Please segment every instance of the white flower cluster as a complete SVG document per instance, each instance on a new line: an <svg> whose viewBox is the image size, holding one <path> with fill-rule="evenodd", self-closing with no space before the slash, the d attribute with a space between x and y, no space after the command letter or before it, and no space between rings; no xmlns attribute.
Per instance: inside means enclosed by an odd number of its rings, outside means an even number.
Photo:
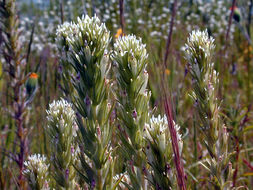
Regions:
<svg viewBox="0 0 253 190"><path fill-rule="evenodd" d="M148 55L146 49L146 45L142 43L141 38L137 39L135 35L126 35L128 36L119 37L116 41L114 45L115 51L115 56L119 56L121 57L128 53L137 60L142 60L147 59Z"/></svg>
<svg viewBox="0 0 253 190"><path fill-rule="evenodd" d="M72 108L72 104L67 102L67 101L62 98L60 100L56 101L54 100L49 106L49 110L47 110L48 117L47 117L50 121L51 117L57 117L60 115L58 114L63 115L67 115L71 118L74 119L75 112L74 111Z"/></svg>
<svg viewBox="0 0 253 190"><path fill-rule="evenodd" d="M215 47L214 42L214 38L208 36L207 30L204 31L194 30L187 39L187 44L185 45L185 49L187 57L188 60L192 60L192 58L199 56L201 56L201 54L205 54L204 55L203 59L210 58L213 51Z"/></svg>
<svg viewBox="0 0 253 190"><path fill-rule="evenodd" d="M160 143L164 145L162 146L165 150L166 143L167 145L165 134L166 130L168 130L168 123L166 115L163 116L159 115L156 117L153 115L150 120L150 124L146 124L146 129L144 135L150 140L152 140L152 137L157 136L158 138L161 142ZM173 121L175 129L176 129L177 137L179 144L180 152L182 151L183 143L182 139L182 135L180 133L180 126ZM171 143L171 139L169 139L170 144Z"/></svg>
<svg viewBox="0 0 253 190"><path fill-rule="evenodd" d="M56 127L57 126L62 132L69 125L71 125L73 132L74 137L76 135L75 118L75 113L73 109L72 108L72 104L67 102L67 101L62 98L60 100L56 101L54 100L49 106L49 110L46 111L48 115L47 118L50 123L50 121L52 122L57 121Z"/></svg>
<svg viewBox="0 0 253 190"><path fill-rule="evenodd" d="M56 35L59 37L63 37L68 38L70 36L77 34L77 30L78 31L75 24L71 22L72 23L66 22L61 25L58 25L57 32L56 30Z"/></svg>
<svg viewBox="0 0 253 190"><path fill-rule="evenodd" d="M35 154L28 156L28 160L24 162L25 169L23 172L25 176L29 179L29 181L35 185L35 183L39 183L41 189L42 188L44 190L49 189L48 184L47 178L48 174L49 164L46 163L46 157L43 155L38 154Z"/></svg>
<svg viewBox="0 0 253 190"><path fill-rule="evenodd" d="M152 40L154 40L158 42L160 41L161 42L167 39L170 28L170 24L169 20L171 19L171 10L168 6L168 1L163 1L157 1L157 5L151 7L149 11L148 12L148 18L144 21L146 25L144 27L146 27L149 32L150 30L149 34ZM180 20L176 19L175 18L175 23ZM177 11L177 13L178 15L180 11ZM142 28L139 30L143 30L143 27ZM143 18L141 15L140 18ZM174 26L175 27L176 23Z"/></svg>
<svg viewBox="0 0 253 190"><path fill-rule="evenodd" d="M168 128L168 121L166 115L163 116L159 115L156 117L153 115L150 119L150 124L146 124L146 127L144 132L144 136L151 141L153 141L156 137L159 141L159 143L162 150L165 151L166 147L170 142L171 144L171 138L167 138L169 137L167 136L169 133L166 134L166 130L169 131ZM183 147L183 143L182 136L180 133L180 126L173 121L175 129L176 129L177 137L180 153L182 152Z"/></svg>
<svg viewBox="0 0 253 190"><path fill-rule="evenodd" d="M34 154L29 156L28 155L28 160L24 162L24 166L27 168L24 170L25 175L26 174L36 171L35 170L39 172L40 173L44 172L48 170L49 166L50 165L46 164L46 157L43 155L38 154Z"/></svg>
<svg viewBox="0 0 253 190"><path fill-rule="evenodd" d="M165 115L162 118L161 115L159 115L156 117L153 115L150 119L150 124L147 124L146 126L148 131L152 132L156 130L160 131L159 132L159 134L160 134L164 133L167 128L168 128L168 124L167 119Z"/></svg>
<svg viewBox="0 0 253 190"><path fill-rule="evenodd" d="M66 22L61 25L59 25L56 33L58 37L59 38L63 37L66 38L68 44L74 46L77 44L80 44L84 46L89 45L87 46L92 46L94 45L99 46L99 49L106 49L108 45L110 37L110 33L107 29L104 23L101 23L99 19L96 15L93 17L89 17L87 14L86 17L82 16L82 18L77 17L77 23L71 22L72 23Z"/></svg>
<svg viewBox="0 0 253 190"><path fill-rule="evenodd" d="M149 131L153 131L157 129L158 129L159 133L161 134L165 132L168 127L168 123L166 115L163 116L163 117L160 115L159 114L156 118L154 115L150 118L150 124L147 124L146 126L148 130ZM177 135L178 140L181 140L181 134L179 133L180 129L180 126L178 125L173 121L175 129L176 129Z"/></svg>
<svg viewBox="0 0 253 190"><path fill-rule="evenodd" d="M151 142L153 142L158 143L160 148L163 153L165 153L166 148L169 142L167 137L168 133L166 135L166 130L168 131L168 124L167 119L165 115L162 118L159 114L157 118L153 115L150 119L150 120L149 124L146 124L144 132L144 137L150 141Z"/></svg>

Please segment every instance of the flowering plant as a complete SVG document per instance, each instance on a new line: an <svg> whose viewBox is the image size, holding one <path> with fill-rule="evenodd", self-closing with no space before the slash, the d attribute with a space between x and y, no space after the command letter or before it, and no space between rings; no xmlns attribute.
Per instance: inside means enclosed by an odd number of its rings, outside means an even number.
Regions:
<svg viewBox="0 0 253 190"><path fill-rule="evenodd" d="M222 124L220 113L220 104L217 98L218 94L218 73L214 69L213 63L211 61L213 52L215 47L213 38L208 36L207 31L194 31L190 34L185 47L186 57L189 63L189 67L193 82L193 92L191 96L196 103L196 109L198 114L199 126L204 136L202 138L202 142L207 149L209 154L206 167L210 172L214 186L224 189L229 189L231 184L231 175L232 169L229 163L230 161L230 155L228 152L228 133L224 124Z"/></svg>

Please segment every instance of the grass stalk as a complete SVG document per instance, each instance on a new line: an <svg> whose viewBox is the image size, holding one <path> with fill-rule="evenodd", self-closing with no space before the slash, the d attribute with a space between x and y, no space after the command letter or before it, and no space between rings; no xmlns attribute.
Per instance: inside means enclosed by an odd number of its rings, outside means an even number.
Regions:
<svg viewBox="0 0 253 190"><path fill-rule="evenodd" d="M165 91L164 93L165 98L164 102L165 112L167 117L169 130L170 132L172 142L172 146L174 154L174 160L176 168L177 174L177 179L180 190L186 190L185 177L184 169L181 161L181 157L179 152L179 148L177 134L173 121L172 111L171 102L168 98L168 94L167 96Z"/></svg>
<svg viewBox="0 0 253 190"><path fill-rule="evenodd" d="M167 60L169 55L171 42L172 40L173 28L176 15L177 11L177 0L174 0L173 6L171 19L170 22L170 27L168 36L166 46L166 51L164 55L164 63L166 69L167 67Z"/></svg>

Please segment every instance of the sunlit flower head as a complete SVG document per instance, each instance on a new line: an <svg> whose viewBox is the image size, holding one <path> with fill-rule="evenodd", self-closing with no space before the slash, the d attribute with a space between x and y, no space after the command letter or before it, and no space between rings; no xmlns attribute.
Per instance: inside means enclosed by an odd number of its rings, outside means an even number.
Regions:
<svg viewBox="0 0 253 190"><path fill-rule="evenodd" d="M214 42L214 38L210 37L209 36L206 29L205 31L194 30L187 39L187 42L185 46L185 50L186 56L189 62L194 63L198 62L200 60L198 59L203 60L210 59L215 47Z"/></svg>
<svg viewBox="0 0 253 190"><path fill-rule="evenodd" d="M24 162L25 169L23 170L23 174L25 175L28 180L30 185L31 185L31 188L35 188L35 187L40 189L45 190L49 189L48 182L48 178L47 180L48 175L49 165L46 161L46 157L43 155L38 154L29 155L27 161Z"/></svg>
<svg viewBox="0 0 253 190"><path fill-rule="evenodd" d="M56 101L55 100L49 105L49 109L46 111L48 116L47 115L48 122L52 122L54 125L54 126L58 127L61 132L65 131L65 128L70 127L72 128L73 133L74 137L76 135L75 118L75 113L73 109L72 108L72 104L67 102L67 101L62 98L60 100ZM51 127L50 125L49 128Z"/></svg>
<svg viewBox="0 0 253 190"><path fill-rule="evenodd" d="M168 123L166 115L163 116L159 115L156 117L153 115L150 119L150 123L148 124L146 124L146 129L144 134L145 134L147 138L152 139L152 137L159 136L160 136L164 135L166 130L168 130ZM182 142L182 135L180 133L180 126L173 121L175 130L176 130L177 135L177 139L179 143ZM172 141L170 140L169 140L170 142Z"/></svg>
<svg viewBox="0 0 253 190"><path fill-rule="evenodd" d="M160 116L162 115L159 115L156 117L153 115L150 119L149 123L145 125L144 136L145 138L152 143L153 143L157 144L160 148L161 151L165 153L168 146L168 145L172 146L172 142L171 137L168 126L168 121L166 115ZM175 130L176 130L178 144L179 146L180 154L182 151L183 143L182 138L180 132L180 126L178 125L173 121Z"/></svg>
<svg viewBox="0 0 253 190"><path fill-rule="evenodd" d="M90 47L91 51L105 50L107 47L109 43L110 37L110 33L107 29L104 23L101 23L99 19L96 15L94 17L90 17L87 15L85 16L80 17L82 18L77 17L77 22L70 22L72 23L67 22L61 25L59 25L56 33L58 37L59 38L64 37L66 40L68 45L70 45L75 52L79 52L81 48L86 47Z"/></svg>
<svg viewBox="0 0 253 190"><path fill-rule="evenodd" d="M34 154L29 156L28 157L27 161L24 162L24 166L27 168L24 170L24 173L34 172L35 170L39 172L39 173L42 172L47 171L49 166L50 165L46 164L46 157L43 155L38 154Z"/></svg>
<svg viewBox="0 0 253 190"><path fill-rule="evenodd" d="M75 119L74 118L75 113L73 109L72 108L72 104L67 102L67 101L62 98L60 100L56 101L54 100L49 106L49 110L47 110L48 117L49 121L51 118L49 117L53 117L56 116L56 117L64 115L68 115L71 120Z"/></svg>
<svg viewBox="0 0 253 190"><path fill-rule="evenodd" d="M155 131L159 133L159 134L164 133L167 128L168 128L168 124L167 119L165 115L163 116L159 115L156 117L153 115L150 119L150 124L147 124L146 126L148 131L153 132Z"/></svg>
<svg viewBox="0 0 253 190"><path fill-rule="evenodd" d="M146 49L146 45L141 42L143 41L139 38L138 40L135 35L126 35L128 36L123 36L118 38L115 43L114 45L115 53L116 56L123 56L127 53L128 53L137 60L146 59L147 59L148 55Z"/></svg>

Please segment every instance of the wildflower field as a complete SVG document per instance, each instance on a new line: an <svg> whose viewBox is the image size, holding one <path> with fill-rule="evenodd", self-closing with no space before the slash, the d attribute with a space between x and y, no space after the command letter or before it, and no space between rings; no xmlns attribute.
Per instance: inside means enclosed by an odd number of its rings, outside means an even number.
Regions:
<svg viewBox="0 0 253 190"><path fill-rule="evenodd" d="M253 0L0 0L0 190L148 190L253 190Z"/></svg>

